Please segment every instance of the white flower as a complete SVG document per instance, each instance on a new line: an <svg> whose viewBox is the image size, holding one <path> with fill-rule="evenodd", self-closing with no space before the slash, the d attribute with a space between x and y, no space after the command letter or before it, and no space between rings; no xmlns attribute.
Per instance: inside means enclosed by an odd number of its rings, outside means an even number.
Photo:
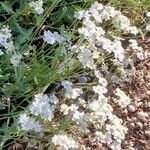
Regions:
<svg viewBox="0 0 150 150"><path fill-rule="evenodd" d="M11 31L8 26L3 26L3 27L0 31L0 45L4 47L6 49L6 53L7 52L14 50L14 47L12 39L11 41L12 36Z"/></svg>
<svg viewBox="0 0 150 150"><path fill-rule="evenodd" d="M0 56L4 54L2 50L0 50Z"/></svg>
<svg viewBox="0 0 150 150"><path fill-rule="evenodd" d="M70 108L68 105L64 104L63 104L59 107L61 107L60 109L61 113L62 111L64 115L68 115Z"/></svg>
<svg viewBox="0 0 150 150"><path fill-rule="evenodd" d="M97 2L94 2L91 6L89 10L91 13L99 11L97 12L100 12L104 7L104 6L96 1Z"/></svg>
<svg viewBox="0 0 150 150"><path fill-rule="evenodd" d="M90 16L88 11L84 10L78 12L77 11L74 15L75 18L81 20L83 18L88 18Z"/></svg>
<svg viewBox="0 0 150 150"><path fill-rule="evenodd" d="M6 50L7 53L12 51L15 50L15 45L14 47L13 41L10 41L7 45L7 52Z"/></svg>
<svg viewBox="0 0 150 150"><path fill-rule="evenodd" d="M59 101L57 97L53 94L52 93L49 97L49 102L55 104L56 105Z"/></svg>
<svg viewBox="0 0 150 150"><path fill-rule="evenodd" d="M105 87L108 85L107 81L103 76L102 78L102 74L97 70L95 70L94 73L96 77L97 77L100 84Z"/></svg>
<svg viewBox="0 0 150 150"><path fill-rule="evenodd" d="M28 115L24 113L25 114L21 114L18 119L18 123L21 124L22 129L27 131L31 130L35 130L37 132L41 132L42 130L41 126L39 122L40 121L35 121L34 119L29 117L30 116L26 116Z"/></svg>
<svg viewBox="0 0 150 150"><path fill-rule="evenodd" d="M101 132L97 131L95 132L96 138L97 140L103 143L106 143L106 137L107 139L106 135Z"/></svg>
<svg viewBox="0 0 150 150"><path fill-rule="evenodd" d="M101 67L101 69L104 73L108 73L108 69L107 65L103 64Z"/></svg>
<svg viewBox="0 0 150 150"><path fill-rule="evenodd" d="M10 39L12 37L11 30L10 31L9 26L3 26L3 27L0 32L1 33L3 34L3 38L8 39Z"/></svg>
<svg viewBox="0 0 150 150"><path fill-rule="evenodd" d="M150 12L147 12L146 16L147 14L147 17L150 17Z"/></svg>
<svg viewBox="0 0 150 150"><path fill-rule="evenodd" d="M56 32L52 33L52 32L48 30L49 31L44 31L43 39L45 43L46 42L49 44L59 43L59 44L65 41L65 38L62 36L57 33L59 32Z"/></svg>
<svg viewBox="0 0 150 150"><path fill-rule="evenodd" d="M112 75L111 79L112 81L112 83L117 84L119 84L119 77L115 75Z"/></svg>
<svg viewBox="0 0 150 150"><path fill-rule="evenodd" d="M122 46L121 41L116 40L112 42L112 48L113 46L112 51L114 52L115 58L116 59L118 59L121 63L123 61L124 57L124 50Z"/></svg>
<svg viewBox="0 0 150 150"><path fill-rule="evenodd" d="M54 31L53 36L56 42L60 44L61 43L65 41L65 38L59 34L57 33L59 32L55 32Z"/></svg>
<svg viewBox="0 0 150 150"><path fill-rule="evenodd" d="M49 44L54 44L56 42L52 32L48 30L49 31L44 31L43 39L45 43L46 42Z"/></svg>
<svg viewBox="0 0 150 150"><path fill-rule="evenodd" d="M100 14L101 18L105 20L106 21L110 20L112 18L110 17L115 17L119 12L114 9L114 7L109 6L105 6L101 13Z"/></svg>
<svg viewBox="0 0 150 150"><path fill-rule="evenodd" d="M84 47L80 47L80 51L81 50L78 55L79 56L77 56L79 60L82 64L84 68L88 68L92 69L94 66L94 61L92 57L93 57L92 54L91 50L89 48L82 46Z"/></svg>
<svg viewBox="0 0 150 150"><path fill-rule="evenodd" d="M14 54L11 58L10 60L14 67L17 67L19 65L21 58L22 60L22 55L20 54Z"/></svg>
<svg viewBox="0 0 150 150"><path fill-rule="evenodd" d="M137 29L138 28L134 26L130 26L128 29L128 30L130 33L135 35L139 33L139 31L141 30Z"/></svg>
<svg viewBox="0 0 150 150"><path fill-rule="evenodd" d="M59 148L60 150L64 150L77 149L78 147L78 143L71 137L67 135L63 134L57 134L59 135L55 135L52 137L52 141L54 144L55 145L59 146Z"/></svg>
<svg viewBox="0 0 150 150"><path fill-rule="evenodd" d="M53 112L54 110L54 108L51 104L50 106L50 102L52 102L52 98L50 98L46 95L42 94L44 93L38 93L40 94L36 94L35 97L34 101L33 101L29 107L29 109L31 113L32 114L36 116L40 115L41 117L50 121L52 120L54 116Z"/></svg>
<svg viewBox="0 0 150 150"><path fill-rule="evenodd" d="M97 85L99 86L93 86L93 90L94 92L99 94L100 95L104 94L108 92L108 90L103 86Z"/></svg>
<svg viewBox="0 0 150 150"><path fill-rule="evenodd" d="M81 95L83 92L81 88L72 88L72 83L69 81L65 81L67 80L63 81L62 81L61 85L65 88L66 94L67 97L70 98L74 99Z"/></svg>
<svg viewBox="0 0 150 150"><path fill-rule="evenodd" d="M115 99L115 101L117 101L120 106L123 107L128 107L126 106L130 104L130 99L123 91L118 88L117 88L115 92L115 95L118 96L119 99Z"/></svg>
<svg viewBox="0 0 150 150"><path fill-rule="evenodd" d="M146 26L146 30L149 31L150 31L150 24L147 24Z"/></svg>
<svg viewBox="0 0 150 150"><path fill-rule="evenodd" d="M124 17L121 13L120 15L116 15L116 18L114 18L114 25L115 27L120 29L126 32L128 32L129 31L130 23L129 19L125 16ZM131 31L132 31L132 30L131 29Z"/></svg>
<svg viewBox="0 0 150 150"><path fill-rule="evenodd" d="M72 118L72 120L77 122L77 121L81 123L83 119L85 114L83 113L85 112L81 112L77 110L75 112L74 110L71 120Z"/></svg>
<svg viewBox="0 0 150 150"><path fill-rule="evenodd" d="M44 12L43 5L43 0L36 0L38 1L33 1L29 3L29 6L34 9L36 13L40 15L41 14Z"/></svg>

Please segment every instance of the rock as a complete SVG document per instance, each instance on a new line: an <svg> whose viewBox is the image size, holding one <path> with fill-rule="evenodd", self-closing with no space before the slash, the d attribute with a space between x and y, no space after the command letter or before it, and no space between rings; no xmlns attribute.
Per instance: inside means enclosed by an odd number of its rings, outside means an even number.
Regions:
<svg viewBox="0 0 150 150"><path fill-rule="evenodd" d="M127 110L130 112L135 112L136 109L135 106L131 105L128 105Z"/></svg>
<svg viewBox="0 0 150 150"><path fill-rule="evenodd" d="M145 131L145 135L149 137L150 139L150 131Z"/></svg>
<svg viewBox="0 0 150 150"><path fill-rule="evenodd" d="M137 113L137 117L140 119L144 121L146 121L146 117L147 118L150 116L145 112L141 111Z"/></svg>
<svg viewBox="0 0 150 150"><path fill-rule="evenodd" d="M143 127L142 123L140 122L138 122L136 123L138 127L140 127L141 130Z"/></svg>
<svg viewBox="0 0 150 150"><path fill-rule="evenodd" d="M146 91L146 95L149 95L150 97L150 91Z"/></svg>
<svg viewBox="0 0 150 150"><path fill-rule="evenodd" d="M144 103L140 102L139 102L135 105L138 107L139 107Z"/></svg>
<svg viewBox="0 0 150 150"><path fill-rule="evenodd" d="M22 144L18 143L17 142L14 146L13 144L13 150L24 150L24 148Z"/></svg>
<svg viewBox="0 0 150 150"><path fill-rule="evenodd" d="M128 147L128 150L136 150L132 147Z"/></svg>

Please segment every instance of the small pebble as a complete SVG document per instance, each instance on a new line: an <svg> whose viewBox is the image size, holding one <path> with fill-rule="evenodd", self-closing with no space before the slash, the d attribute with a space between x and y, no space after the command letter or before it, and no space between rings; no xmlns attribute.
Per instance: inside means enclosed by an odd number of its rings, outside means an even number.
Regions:
<svg viewBox="0 0 150 150"><path fill-rule="evenodd" d="M130 123L131 128L132 127L135 127L135 123Z"/></svg>
<svg viewBox="0 0 150 150"><path fill-rule="evenodd" d="M145 131L145 135L147 135L150 139L150 131Z"/></svg>
<svg viewBox="0 0 150 150"><path fill-rule="evenodd" d="M84 76L80 76L78 79L79 82L82 83L86 83L87 82L87 78Z"/></svg>
<svg viewBox="0 0 150 150"><path fill-rule="evenodd" d="M135 112L136 109L135 106L131 105L128 105L127 110L130 112Z"/></svg>
<svg viewBox="0 0 150 150"><path fill-rule="evenodd" d="M128 147L128 150L136 150L132 147Z"/></svg>
<svg viewBox="0 0 150 150"><path fill-rule="evenodd" d="M137 117L142 120L145 121L147 120L145 119L149 117L147 113L145 112L140 111L140 112L137 113Z"/></svg>
<svg viewBox="0 0 150 150"><path fill-rule="evenodd" d="M142 130L143 126L141 122L137 122L137 126L139 126Z"/></svg>
<svg viewBox="0 0 150 150"><path fill-rule="evenodd" d="M144 103L140 102L139 102L135 105L138 107L139 107Z"/></svg>
<svg viewBox="0 0 150 150"><path fill-rule="evenodd" d="M146 95L149 95L150 97L150 91L146 91Z"/></svg>

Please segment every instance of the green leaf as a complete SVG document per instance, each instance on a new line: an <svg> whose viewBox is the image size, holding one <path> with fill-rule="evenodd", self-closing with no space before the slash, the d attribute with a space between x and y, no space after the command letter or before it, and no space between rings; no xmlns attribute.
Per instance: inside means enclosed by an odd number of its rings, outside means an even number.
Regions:
<svg viewBox="0 0 150 150"><path fill-rule="evenodd" d="M14 13L13 9L12 8L12 2L9 1L5 1L1 3L1 5L6 12L9 13Z"/></svg>
<svg viewBox="0 0 150 150"><path fill-rule="evenodd" d="M5 108L3 102L0 101L0 110L6 109Z"/></svg>

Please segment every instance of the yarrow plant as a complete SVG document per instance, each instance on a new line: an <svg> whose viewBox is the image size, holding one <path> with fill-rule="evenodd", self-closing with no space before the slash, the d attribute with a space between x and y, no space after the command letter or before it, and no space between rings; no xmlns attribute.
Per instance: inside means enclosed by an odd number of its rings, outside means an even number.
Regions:
<svg viewBox="0 0 150 150"><path fill-rule="evenodd" d="M73 52L77 54L77 58L85 70L92 70L96 85L90 86L91 98L85 96L89 92L85 86L84 88L84 83L86 84L87 80L83 83L83 87L77 87L69 80L62 80L60 86L62 86L61 92L66 94L62 95L63 101L58 100L58 98L54 95L48 96L42 93L36 94L34 100L29 106L29 112L36 117L40 117L45 120L53 122L55 119L55 115L56 108L60 108L59 112L62 113L65 119L74 124L73 128L78 136L73 135L78 141L79 144L84 135L88 136L93 144L94 143L98 142L106 145L110 148L114 150L121 150L122 140L124 140L126 134L128 130L123 124L123 120L114 114L114 109L110 102L122 108L126 109L132 100L118 87L112 91L114 93L109 93L108 89L110 84L111 83L116 85L123 81L124 79L129 82L128 79L127 69L128 65L132 65L130 70L134 69L132 61L128 59L126 55L129 48L136 49L136 54L137 58L142 59L139 53L142 55L142 50L134 39L130 39L130 44L128 49L124 49L122 45L122 38L112 36L108 38L108 33L105 29L102 24L107 21L115 28L120 32L126 34L138 34L140 30L135 27L131 25L130 20L119 11L113 7L109 6L105 6L96 2L88 9L84 10L75 13L74 17L80 20L82 26L78 30L78 34L85 40L81 44L72 48ZM76 141L66 134L57 134L52 137L52 141L55 146L59 149L80 149L83 145L79 145ZM66 39L57 32L53 33L49 30L44 32L43 38L44 42L51 45L57 43L61 44ZM106 54L111 56L111 62L116 65L121 74L121 78L118 76L109 72L108 64L105 64L105 59L100 61L101 56ZM24 129L29 130L24 127L29 118L28 117L26 123L20 120L20 123ZM110 73L110 81L106 75ZM91 131L91 125L93 129L94 132ZM32 126L31 129L35 129ZM101 70L99 67L100 64Z"/></svg>
<svg viewBox="0 0 150 150"><path fill-rule="evenodd" d="M126 12L122 12L110 5L105 5L96 1L87 8L78 11L76 10L71 21L69 19L74 7L68 10L64 6L67 2L35 0L24 4L28 7L22 11L23 16L28 24L28 19L33 18L29 25L23 23L26 29L22 29L21 24L15 24L20 29L16 32L15 27L2 26L0 30L0 57L6 59L6 62L0 66L0 73L2 68L4 72L0 77L4 80L1 84L2 93L8 96L1 98L5 101L4 106L7 104L9 108L9 112L6 116L8 119L12 108L13 117L16 122L12 123L15 127L16 133L13 135L10 128L10 134L21 139L15 142L19 143L26 142L25 149L40 148L47 149L66 150L107 149L116 150L129 149L134 146L128 141L129 133L134 131L133 126L143 129L141 124L136 125L135 119L129 119L136 114L138 120L146 121L149 116L148 112L149 104L143 106L144 110L141 110L142 107L140 103L143 97L145 102L148 98L141 94L137 96L138 104L134 104L136 100L133 94L142 84L143 80L137 81L132 78L141 74L147 79L149 74L138 71L139 63L143 61L146 65L150 57L150 53L148 48L143 46L136 38L143 34L144 29L134 26ZM146 23L146 33L149 33L149 23ZM150 16L150 12L146 11L147 21ZM74 22L70 29L68 25L73 19ZM11 123L9 119L7 123L7 129ZM15 107L11 107L12 103L16 102ZM46 13L47 5L51 4ZM61 27L57 23L61 20ZM68 23L62 25L64 20ZM15 36L18 32L22 35ZM19 114L14 111L20 110ZM30 31L30 26L34 26ZM133 114L128 116L128 112ZM19 39L21 36L25 39ZM130 92L133 87L133 93ZM147 83L146 87L150 87ZM60 16L60 9L62 13ZM2 76L6 73L5 77Z"/></svg>

